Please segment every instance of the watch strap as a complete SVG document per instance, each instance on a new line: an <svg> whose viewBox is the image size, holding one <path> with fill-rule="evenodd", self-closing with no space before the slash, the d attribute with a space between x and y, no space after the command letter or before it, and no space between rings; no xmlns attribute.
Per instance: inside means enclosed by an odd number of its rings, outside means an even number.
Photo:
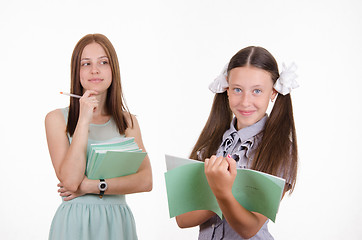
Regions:
<svg viewBox="0 0 362 240"><path fill-rule="evenodd" d="M104 193L105 191L100 189L100 192L99 197L102 199L104 195ZM105 184L105 180L104 179L100 179L100 183L101 185L104 181Z"/></svg>

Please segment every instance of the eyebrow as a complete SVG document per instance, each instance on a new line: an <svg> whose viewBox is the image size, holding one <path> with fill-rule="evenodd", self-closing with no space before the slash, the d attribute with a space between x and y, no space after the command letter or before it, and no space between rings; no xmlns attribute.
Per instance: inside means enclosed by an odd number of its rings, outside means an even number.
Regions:
<svg viewBox="0 0 362 240"><path fill-rule="evenodd" d="M98 57L97 59L108 58L107 56L100 56L102 57ZM81 61L88 60L92 60L89 58L82 58Z"/></svg>
<svg viewBox="0 0 362 240"><path fill-rule="evenodd" d="M258 84L256 85L250 86L250 88L259 88L264 87L262 85ZM230 84L230 86L237 87L243 87L241 85L237 84Z"/></svg>

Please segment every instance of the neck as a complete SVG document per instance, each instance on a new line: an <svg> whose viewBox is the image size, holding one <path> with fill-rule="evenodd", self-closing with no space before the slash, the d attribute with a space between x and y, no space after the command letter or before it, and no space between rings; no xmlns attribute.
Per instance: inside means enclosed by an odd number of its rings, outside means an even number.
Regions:
<svg viewBox="0 0 362 240"><path fill-rule="evenodd" d="M109 114L106 108L106 105L107 93L103 93L105 94L100 94L95 96L99 102L98 107L93 114L94 118L96 118L100 116L108 116Z"/></svg>

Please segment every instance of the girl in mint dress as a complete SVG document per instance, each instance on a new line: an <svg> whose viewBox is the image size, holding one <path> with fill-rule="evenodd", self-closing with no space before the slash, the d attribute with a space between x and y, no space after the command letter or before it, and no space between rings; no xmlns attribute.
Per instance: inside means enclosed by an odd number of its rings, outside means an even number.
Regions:
<svg viewBox="0 0 362 240"><path fill-rule="evenodd" d="M69 107L62 109L57 109L47 114L45 121L47 139L50 156L59 182L58 187L62 202L53 219L48 239L88 239L121 239L128 240L137 239L135 223L132 213L126 202L125 194L150 191L152 187L152 173L148 155L143 161L137 173L122 177L100 180L92 180L85 177L88 146L93 143L112 141L127 137L133 137L139 148L145 150L142 141L140 129L136 118L129 113L124 103L120 80L120 74L117 56L112 44L103 34L89 34L80 39L73 52L71 63L71 93L81 97L71 97Z"/></svg>

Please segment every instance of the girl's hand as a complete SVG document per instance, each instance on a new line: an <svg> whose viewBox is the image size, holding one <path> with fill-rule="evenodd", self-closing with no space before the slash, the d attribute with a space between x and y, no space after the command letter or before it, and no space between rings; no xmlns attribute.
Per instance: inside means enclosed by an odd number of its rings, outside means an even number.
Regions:
<svg viewBox="0 0 362 240"><path fill-rule="evenodd" d="M93 90L87 90L80 99L79 101L80 103L80 107L79 120L88 124L90 124L92 120L93 116L93 112L95 111L98 106L99 101L97 100L95 96L92 95L97 95L99 93Z"/></svg>
<svg viewBox="0 0 362 240"><path fill-rule="evenodd" d="M228 157L217 157L213 155L210 159L205 159L205 174L210 187L214 194L217 199L224 198L231 194L232 196L232 188L237 172L236 167L236 163L234 159L233 160L229 154Z"/></svg>
<svg viewBox="0 0 362 240"><path fill-rule="evenodd" d="M65 197L63 200L66 201L68 201L80 196L84 195L88 192L85 190L85 186L87 182L89 179L85 176L82 182L77 190L78 191L73 192L66 189L61 182L57 185L59 187L58 191L60 196Z"/></svg>

